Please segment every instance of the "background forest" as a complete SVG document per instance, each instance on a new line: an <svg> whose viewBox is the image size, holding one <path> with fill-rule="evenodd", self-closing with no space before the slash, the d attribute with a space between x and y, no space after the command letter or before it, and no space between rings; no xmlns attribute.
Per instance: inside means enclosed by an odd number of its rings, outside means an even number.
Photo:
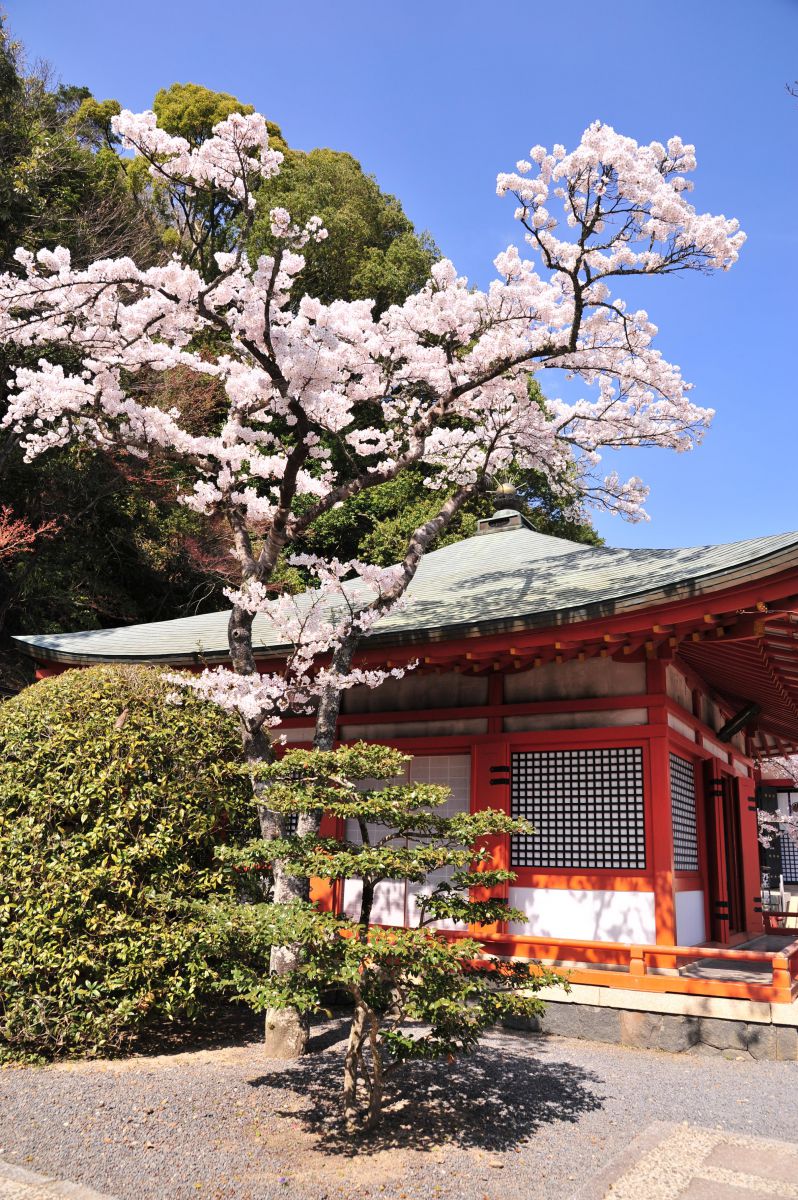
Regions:
<svg viewBox="0 0 798 1200"><path fill-rule="evenodd" d="M173 504L179 481L174 466L86 448L66 450L26 464L13 433L0 436L0 690L13 693L26 681L26 665L14 651L11 634L82 629L167 619L226 607L222 589L236 578L214 522ZM15 248L67 246L77 267L98 258L131 254L143 267L165 260L178 246L176 220L151 176L121 151L110 122L125 101L96 99L86 87L62 83L48 63L30 63L6 26L0 22L0 271L13 268ZM268 212L281 204L298 220L318 214L331 235L323 250L309 245L301 289L323 300L371 298L380 311L422 287L439 252L432 235L414 228L397 197L388 195L345 150L321 148L307 152L291 147L289 136L274 124L271 141L286 154L281 174L261 184L250 249L254 256L271 249ZM422 488L421 467L332 511L315 526L304 550L389 565L438 501ZM162 126L198 145L229 113L254 111L236 97L192 83L174 83L157 92L152 105ZM198 432L213 430L221 410L214 381L176 371L146 380L150 403L178 408ZM535 528L579 541L598 541L590 523L564 511L538 476L516 472L514 478ZM467 537L492 505L484 495L466 506L445 535L443 543ZM24 352L0 346L0 416L5 404L5 382L16 365L25 364ZM230 230L223 221L199 252L206 270ZM297 570L285 565L277 587L299 589L305 585Z"/></svg>

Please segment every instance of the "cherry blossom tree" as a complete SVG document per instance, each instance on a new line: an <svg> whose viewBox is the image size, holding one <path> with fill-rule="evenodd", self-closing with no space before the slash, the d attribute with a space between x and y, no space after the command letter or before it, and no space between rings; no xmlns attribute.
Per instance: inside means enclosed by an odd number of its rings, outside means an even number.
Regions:
<svg viewBox="0 0 798 1200"><path fill-rule="evenodd" d="M698 212L688 200L696 154L678 138L643 146L598 122L588 128L575 150L534 148L512 173L498 176L498 193L515 197L517 218L534 260L511 245L495 258L496 278L486 290L474 289L447 259L436 264L425 288L376 317L369 301L323 303L309 295L292 304L303 265L302 247L326 238L318 218L299 226L284 208L270 212L277 251L251 262L245 251L260 183L279 172L282 155L270 147L264 117L233 113L198 147L157 127L155 114L124 112L112 124L127 148L144 159L180 225L182 256L146 269L127 257L101 260L77 270L63 248L16 252L17 270L0 277L0 340L42 351L38 364L16 369L4 424L19 436L29 459L79 440L141 456L167 456L179 463L186 486L181 503L225 522L242 583L231 596L229 639L231 669L204 676L196 686L238 713L250 762L270 758L269 730L288 707L315 706L317 749L332 746L342 686L385 677L352 671L359 640L371 625L402 599L424 553L470 495L512 464L541 472L553 488L631 519L643 517L645 486L602 471L602 452L624 446L689 449L713 415L689 400L689 386L654 346L655 327L645 311L630 309L612 288L625 277L729 269L745 240L735 220ZM413 532L400 565L381 573L354 563L304 563L323 586L295 612L268 591L280 558L333 506L418 465L442 500L437 515ZM217 428L198 434L179 413L153 405L146 381L177 368L214 381L224 402ZM251 631L258 611L272 619L293 648L280 671L258 674ZM549 369L582 379L587 395L574 403L539 399L528 377ZM226 225L228 247L205 276L197 265L209 236L207 212ZM266 837L284 833L284 817L271 811L261 789L261 820ZM296 895L303 882L279 874L275 872L277 898ZM316 832L318 816L300 815L300 833Z"/></svg>
<svg viewBox="0 0 798 1200"><path fill-rule="evenodd" d="M758 837L761 844L768 849L775 840L780 841L782 834L786 835L794 844L798 845L798 811L783 812L777 808L772 812L761 809L757 810L758 830ZM798 792L798 756L785 756L770 761L768 765L768 777L789 780ZM767 779L762 781L767 785Z"/></svg>

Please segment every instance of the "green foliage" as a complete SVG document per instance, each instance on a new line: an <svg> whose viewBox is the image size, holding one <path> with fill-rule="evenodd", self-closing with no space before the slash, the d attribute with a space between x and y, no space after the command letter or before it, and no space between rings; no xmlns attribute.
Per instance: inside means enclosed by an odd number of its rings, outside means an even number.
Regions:
<svg viewBox="0 0 798 1200"><path fill-rule="evenodd" d="M304 292L329 303L336 299L373 299L379 312L420 289L429 278L430 268L440 254L428 233L417 233L397 197L382 192L374 178L364 173L358 161L349 154L327 149L316 149L307 153L288 149L281 171L275 178L264 182L259 190L257 216L249 248L254 256L274 250L269 214L272 207L285 207L300 224L313 215L321 217L329 236L322 244L311 243L302 250L307 264L297 285L297 300Z"/></svg>
<svg viewBox="0 0 798 1200"><path fill-rule="evenodd" d="M251 114L255 111L254 106L243 103L229 93L215 91L193 83L173 83L169 88L159 89L152 104L160 126L172 135L184 137L192 146L198 146L210 136L215 125L225 120L234 113ZM278 125L268 121L269 140L273 148L282 149L286 146Z"/></svg>
<svg viewBox="0 0 798 1200"><path fill-rule="evenodd" d="M110 127L111 116L121 108L116 100L97 101L86 88L54 84L45 66L26 71L21 48L11 40L4 25L0 23L0 234L0 268L7 269L18 244L30 249L59 244L69 248L76 263L87 263L96 257L131 254L146 265L160 250L159 232L150 207L141 204L129 185L125 163L116 153Z"/></svg>
<svg viewBox="0 0 798 1200"><path fill-rule="evenodd" d="M217 982L216 965L201 920L190 912L191 903L232 896L231 883L213 856L221 838L234 845L255 833L250 785L225 765L240 757L240 741L234 722L218 709L185 696L179 706L168 699L174 687L154 669L129 666L72 671L36 684L0 707L0 1057L29 1059L72 1055L89 1056L118 1051L154 1025L194 1015Z"/></svg>
<svg viewBox="0 0 798 1200"><path fill-rule="evenodd" d="M2 490L4 498L37 525L49 520L57 521L57 534L37 544L36 553L13 564L8 574L8 624L16 633L56 632L170 618L179 612L215 610L223 606L224 554L216 553L217 571L212 570L213 533L205 521L174 501L175 484L168 475L149 471L140 465L116 462L99 452L72 448L27 465L15 456L9 464Z"/></svg>
<svg viewBox="0 0 798 1200"><path fill-rule="evenodd" d="M228 946L240 941L242 927L261 949L289 942L303 948L302 965L291 973L270 975L235 963L230 977L243 999L258 1011L289 1006L308 1012L324 1010L331 990L343 990L378 1015L381 1025L379 1043L395 1066L416 1059L433 1059L471 1050L485 1030L508 1016L539 1016L545 1007L536 994L545 986L564 985L562 977L548 969L532 975L528 964L485 958L481 944L470 936L451 941L427 929L370 927L367 932L352 923L299 902L288 905L251 906L236 921L227 908L217 908L213 914L219 929L227 932ZM402 1026L416 1022L425 1028L409 1031Z"/></svg>
<svg viewBox="0 0 798 1200"><path fill-rule="evenodd" d="M323 515L307 533L307 547L313 553L349 559L354 558L384 566L397 562L405 555L408 539L413 531L436 514L442 501L441 494L425 489L422 469L412 467L392 481L363 492ZM544 478L537 473L508 472L525 504L524 515L538 532L590 545L603 544L589 520L568 511ZM475 534L478 520L490 517L497 507L493 495L480 494L473 497L461 510L435 545L436 549L458 542Z"/></svg>
<svg viewBox="0 0 798 1200"><path fill-rule="evenodd" d="M472 1049L487 1028L508 1016L537 1016L544 1008L537 994L545 986L565 983L561 976L543 967L488 958L479 942L465 935L451 939L431 926L442 920L474 926L521 918L502 898L485 893L515 876L495 866L484 839L510 833L530 832L529 826L495 809L444 817L437 812L449 790L435 785L396 783L411 759L395 750L363 743L333 751L290 750L278 762L257 768L271 810L282 813L325 813L357 823L360 841L295 835L221 850L221 857L237 870L255 873L280 860L288 873L302 877L361 879L363 900L358 923L304 904L251 905L243 912L215 905L210 921L230 963L229 984L258 1011L291 1007L303 1014L323 1009L330 991L347 992L355 1003L344 1074L344 1107L352 1127L371 1128L380 1118L384 1076L410 1060L446 1057ZM377 882L388 879L421 882L443 866L451 876L417 898L419 921L417 929L378 928L371 925L371 903ZM301 949L299 965L292 970L268 974L264 950L274 945Z"/></svg>

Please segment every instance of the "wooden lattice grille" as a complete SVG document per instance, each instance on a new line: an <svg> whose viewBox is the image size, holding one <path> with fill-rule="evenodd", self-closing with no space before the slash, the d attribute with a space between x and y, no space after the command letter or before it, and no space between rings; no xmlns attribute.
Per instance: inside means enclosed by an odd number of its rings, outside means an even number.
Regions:
<svg viewBox="0 0 798 1200"><path fill-rule="evenodd" d="M670 753L670 787L674 856L674 868L679 871L697 872L699 868L698 839L697 828L695 771L692 762Z"/></svg>
<svg viewBox="0 0 798 1200"><path fill-rule="evenodd" d="M512 755L511 778L511 807L512 815L530 821L535 829L534 835L516 835L511 838L511 863L512 867L606 869L646 869L643 766L642 749L625 748L519 752Z"/></svg>
<svg viewBox="0 0 798 1200"><path fill-rule="evenodd" d="M781 829L779 837L781 864L781 872L784 884L793 885L798 884L798 845L792 839L786 829ZM795 814L798 809L798 793L790 791L786 796L786 809L787 813Z"/></svg>

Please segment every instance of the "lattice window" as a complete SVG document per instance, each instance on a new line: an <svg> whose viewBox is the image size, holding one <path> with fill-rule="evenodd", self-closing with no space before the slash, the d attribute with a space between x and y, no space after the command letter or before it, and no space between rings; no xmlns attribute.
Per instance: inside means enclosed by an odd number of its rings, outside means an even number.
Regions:
<svg viewBox="0 0 798 1200"><path fill-rule="evenodd" d="M798 883L798 846L791 838L786 830L781 829L779 840L781 863L781 872L784 884L793 885ZM794 814L798 811L798 793L792 791L788 793L779 792L779 808L783 811Z"/></svg>
<svg viewBox="0 0 798 1200"><path fill-rule="evenodd" d="M696 803L695 771L692 763L672 753L670 757L670 785L674 854L674 868L679 871L698 872L699 866Z"/></svg>
<svg viewBox="0 0 798 1200"><path fill-rule="evenodd" d="M511 814L529 820L535 828L534 835L516 835L511 838L511 864L515 867L555 867L597 869L644 869L646 864L642 749L634 748L519 752L512 755L511 790Z"/></svg>
<svg viewBox="0 0 798 1200"><path fill-rule="evenodd" d="M781 831L780 836L781 864L781 871L784 883L791 885L798 884L798 847L789 836L786 831Z"/></svg>

